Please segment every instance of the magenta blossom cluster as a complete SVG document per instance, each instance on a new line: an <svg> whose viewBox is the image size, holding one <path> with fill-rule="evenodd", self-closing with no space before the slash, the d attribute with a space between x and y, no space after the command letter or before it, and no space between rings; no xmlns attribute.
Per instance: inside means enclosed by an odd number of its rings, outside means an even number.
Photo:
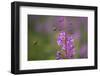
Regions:
<svg viewBox="0 0 100 76"><path fill-rule="evenodd" d="M69 36L64 32L60 32L57 38L57 43L60 47L62 49L59 49L65 51L66 55L65 53L66 56L66 60L68 58L69 59L74 57L75 53L74 40L72 37L73 36ZM56 59L63 59L61 56L61 52L59 51L57 51L56 55Z"/></svg>

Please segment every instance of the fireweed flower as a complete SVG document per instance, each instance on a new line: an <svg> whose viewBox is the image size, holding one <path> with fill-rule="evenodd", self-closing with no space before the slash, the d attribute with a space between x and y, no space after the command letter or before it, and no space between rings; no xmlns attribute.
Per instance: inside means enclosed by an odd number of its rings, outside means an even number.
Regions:
<svg viewBox="0 0 100 76"><path fill-rule="evenodd" d="M67 55L66 53L68 59L69 58L73 58L75 53L74 40L72 37L72 36L68 37L67 38L67 43L65 44L66 48L65 52L66 51L67 51Z"/></svg>
<svg viewBox="0 0 100 76"><path fill-rule="evenodd" d="M57 50L56 57L57 60L62 59L61 54L61 53L62 52L58 51Z"/></svg>
<svg viewBox="0 0 100 76"><path fill-rule="evenodd" d="M74 40L72 37L73 36L67 36L65 32L60 32L57 39L57 44L62 48L60 49L66 52L66 58L73 58L75 53ZM58 53L57 51L56 58L57 59L62 59L60 53L61 55L60 50Z"/></svg>
<svg viewBox="0 0 100 76"><path fill-rule="evenodd" d="M65 32L61 32L58 37L57 42L58 45L62 47L62 48L60 49L65 50Z"/></svg>

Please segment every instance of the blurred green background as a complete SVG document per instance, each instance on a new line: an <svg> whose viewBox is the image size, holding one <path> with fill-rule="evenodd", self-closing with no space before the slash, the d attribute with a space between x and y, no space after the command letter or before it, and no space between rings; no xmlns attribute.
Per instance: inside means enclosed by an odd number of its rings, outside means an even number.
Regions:
<svg viewBox="0 0 100 76"><path fill-rule="evenodd" d="M29 61L36 60L55 60L56 58L56 51L59 51L60 49L58 45L57 44L57 36L59 32L63 30L64 31L71 33L72 33L75 38L75 43L76 47L75 45L77 52L76 50L76 54L75 58L86 58L87 56L87 17L73 17L67 16L69 17L65 16L66 17L62 16L52 16L36 15L28 15L28 59ZM80 51L82 46L83 48L83 51L82 52ZM83 46L85 45L85 51L84 53L84 48ZM82 54L83 56L80 55Z"/></svg>

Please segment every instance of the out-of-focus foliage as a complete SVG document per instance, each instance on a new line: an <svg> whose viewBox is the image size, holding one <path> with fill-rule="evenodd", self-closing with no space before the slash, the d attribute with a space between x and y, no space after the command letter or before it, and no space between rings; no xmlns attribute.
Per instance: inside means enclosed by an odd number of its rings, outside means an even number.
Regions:
<svg viewBox="0 0 100 76"><path fill-rule="evenodd" d="M87 55L88 50L87 49L87 28L88 30L87 25L88 27L87 22L88 18L86 17L77 17L65 16L67 17L63 16L64 17L60 16L51 16L35 15L28 15L28 59L29 61L34 60L55 60L56 58L56 52L61 50L57 43L57 38L58 34L62 31L65 31L66 33L70 33L73 37L75 40L74 44L75 46L76 51L74 59L75 58L85 58L89 57Z"/></svg>

